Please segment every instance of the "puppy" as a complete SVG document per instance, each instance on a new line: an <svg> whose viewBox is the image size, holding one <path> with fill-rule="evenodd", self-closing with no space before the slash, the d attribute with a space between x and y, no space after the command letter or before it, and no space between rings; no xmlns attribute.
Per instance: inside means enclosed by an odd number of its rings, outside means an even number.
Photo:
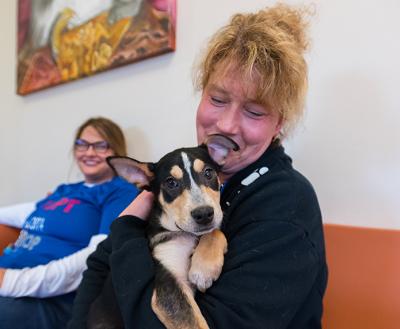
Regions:
<svg viewBox="0 0 400 329"><path fill-rule="evenodd" d="M220 275L227 246L226 238L219 229L223 216L219 203L220 199L220 185L217 173L230 149L237 149L237 145L231 143L221 136L217 135L209 139L206 146L179 149L167 154L158 163L145 163L125 157L108 157L108 162L120 176L140 187L150 189L155 195L153 207L149 218L147 233L149 244L155 263L155 284L151 304L153 310L163 324L169 329L205 329L209 328L194 298L195 288L205 292ZM92 322L96 317L90 316Z"/></svg>

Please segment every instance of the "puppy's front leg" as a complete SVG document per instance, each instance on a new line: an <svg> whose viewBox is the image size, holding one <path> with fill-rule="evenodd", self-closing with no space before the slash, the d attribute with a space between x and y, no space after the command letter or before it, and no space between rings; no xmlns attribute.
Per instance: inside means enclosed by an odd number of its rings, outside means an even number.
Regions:
<svg viewBox="0 0 400 329"><path fill-rule="evenodd" d="M172 284L168 288L164 285L158 285L156 282L156 286L153 292L151 303L153 311L154 311L159 319L167 329L210 329L200 310L193 296L193 291L189 284L177 285Z"/></svg>
<svg viewBox="0 0 400 329"><path fill-rule="evenodd" d="M197 238L190 234L183 234L180 236L160 243L154 247L153 254L155 261L155 287L153 292L151 304L153 310L167 329L207 329L209 328L193 296L194 294L191 284L187 281L187 276L192 252L197 243Z"/></svg>
<svg viewBox="0 0 400 329"><path fill-rule="evenodd" d="M203 292L211 286L213 282L219 278L224 262L224 255L227 250L227 241L223 233L218 229L202 236L191 258L191 264L189 272L189 281L197 287L197 289Z"/></svg>

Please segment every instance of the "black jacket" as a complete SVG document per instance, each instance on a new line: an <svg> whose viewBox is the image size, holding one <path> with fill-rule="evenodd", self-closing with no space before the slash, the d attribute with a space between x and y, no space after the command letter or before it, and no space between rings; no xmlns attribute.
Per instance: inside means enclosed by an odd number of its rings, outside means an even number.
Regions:
<svg viewBox="0 0 400 329"><path fill-rule="evenodd" d="M310 183L292 167L291 160L280 146L271 146L261 158L232 177L223 190L221 201L224 212L223 230L229 243L221 277L204 293L196 292L196 300L210 328L221 329L321 329L322 301L327 281L327 272L321 214L315 193ZM146 222L132 216L126 216L115 220L111 227L111 234L88 259L88 267L75 302L73 317L69 329L85 328L85 318L90 304L100 291L107 272L111 269L115 291L124 320L127 329L153 329L164 328L151 309L150 302L153 286L153 262L145 235Z"/></svg>

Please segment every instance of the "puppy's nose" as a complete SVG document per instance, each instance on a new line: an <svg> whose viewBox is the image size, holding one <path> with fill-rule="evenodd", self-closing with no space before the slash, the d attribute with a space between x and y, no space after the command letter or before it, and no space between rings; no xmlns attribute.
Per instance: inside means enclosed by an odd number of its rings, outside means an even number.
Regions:
<svg viewBox="0 0 400 329"><path fill-rule="evenodd" d="M213 220L214 214L214 209L210 206L200 206L191 211L191 213L192 217L197 224L204 225L208 224Z"/></svg>

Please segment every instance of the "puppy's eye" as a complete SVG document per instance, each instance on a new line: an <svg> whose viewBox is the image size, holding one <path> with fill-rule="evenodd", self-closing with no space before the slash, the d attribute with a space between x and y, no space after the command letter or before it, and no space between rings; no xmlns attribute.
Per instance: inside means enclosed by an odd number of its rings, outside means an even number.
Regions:
<svg viewBox="0 0 400 329"><path fill-rule="evenodd" d="M177 188L179 186L179 182L174 178L170 176L171 177L167 177L165 181L166 186L171 189Z"/></svg>
<svg viewBox="0 0 400 329"><path fill-rule="evenodd" d="M210 180L214 177L215 173L215 171L214 170L210 168L206 168L204 171L204 177L209 180Z"/></svg>

